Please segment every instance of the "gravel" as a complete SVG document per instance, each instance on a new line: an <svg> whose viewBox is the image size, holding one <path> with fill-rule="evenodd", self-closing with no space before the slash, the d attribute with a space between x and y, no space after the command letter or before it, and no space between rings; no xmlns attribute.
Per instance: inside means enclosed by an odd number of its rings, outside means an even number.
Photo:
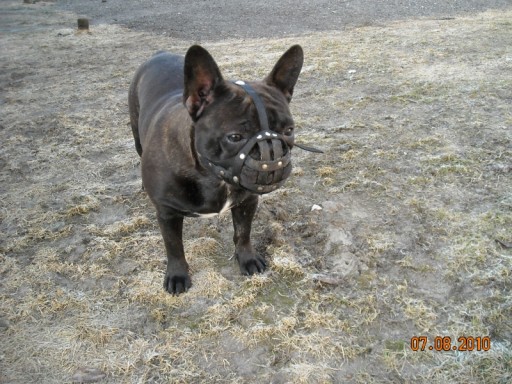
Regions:
<svg viewBox="0 0 512 384"><path fill-rule="evenodd" d="M316 31L337 30L352 26L375 24L386 21L415 18L453 18L463 15L491 9L504 9L512 6L511 0L455 0L446 2L437 0L390 0L377 2L373 0L334 1L326 0L284 0L277 2L270 2L266 0L254 0L247 2L240 0L225 0L217 1L195 0L179 1L157 0L146 1L134 0L93 0L85 1L64 0L56 2L58 7L91 19L91 24L120 24L136 30L157 32L171 37L199 42L203 40L214 41L236 38L268 38L302 34Z"/></svg>

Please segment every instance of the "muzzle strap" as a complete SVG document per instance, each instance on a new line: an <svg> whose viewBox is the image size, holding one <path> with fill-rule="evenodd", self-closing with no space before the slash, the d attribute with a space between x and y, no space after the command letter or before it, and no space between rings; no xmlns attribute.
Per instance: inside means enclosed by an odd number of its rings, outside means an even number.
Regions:
<svg viewBox="0 0 512 384"><path fill-rule="evenodd" d="M325 153L321 150L310 146L307 146L303 144L295 143L294 145L306 151L317 153Z"/></svg>
<svg viewBox="0 0 512 384"><path fill-rule="evenodd" d="M252 99L257 111L261 130L265 131L269 131L268 119L265 108L263 102L260 97L251 86L243 81L239 80L233 83L243 88L245 91Z"/></svg>
<svg viewBox="0 0 512 384"><path fill-rule="evenodd" d="M260 125L261 129L265 131L269 130L268 119L264 105L260 97L251 86L243 81L239 80L234 83L243 88L246 92L252 99L256 107L258 115ZM321 150L310 146L302 145L304 144L295 143L295 146L302 149L306 151L317 153L325 153Z"/></svg>

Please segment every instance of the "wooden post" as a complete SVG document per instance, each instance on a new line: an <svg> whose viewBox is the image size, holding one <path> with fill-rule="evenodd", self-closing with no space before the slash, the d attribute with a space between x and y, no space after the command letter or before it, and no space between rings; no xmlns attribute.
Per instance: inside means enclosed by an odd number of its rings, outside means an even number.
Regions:
<svg viewBox="0 0 512 384"><path fill-rule="evenodd" d="M78 30L89 30L89 20L86 18L79 18L78 21Z"/></svg>

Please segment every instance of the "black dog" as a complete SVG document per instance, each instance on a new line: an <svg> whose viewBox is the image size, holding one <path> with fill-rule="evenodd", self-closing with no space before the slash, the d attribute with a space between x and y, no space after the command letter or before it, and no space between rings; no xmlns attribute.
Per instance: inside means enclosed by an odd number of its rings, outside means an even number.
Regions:
<svg viewBox="0 0 512 384"><path fill-rule="evenodd" d="M294 144L294 123L288 107L303 63L303 50L296 44L282 56L264 81L250 83L225 81L211 55L200 46L192 46L184 57L164 52L158 52L137 70L129 91L130 118L137 151L141 157L142 176L144 187L155 207L168 258L164 287L169 293L178 294L187 290L191 284L182 241L183 217L188 216L196 217L213 215L231 209L234 227L235 256L243 274L249 275L266 270L265 260L255 252L250 240L251 225L258 203L258 195L272 191L283 184L291 172L290 152Z"/></svg>

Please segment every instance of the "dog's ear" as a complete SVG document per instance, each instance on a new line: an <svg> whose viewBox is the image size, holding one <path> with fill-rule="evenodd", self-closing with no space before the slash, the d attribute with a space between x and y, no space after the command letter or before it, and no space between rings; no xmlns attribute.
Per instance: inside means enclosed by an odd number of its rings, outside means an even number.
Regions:
<svg viewBox="0 0 512 384"><path fill-rule="evenodd" d="M302 68L304 57L302 48L298 45L294 45L285 52L275 65L272 71L265 79L266 83L279 89L285 96L289 103L292 97L294 88Z"/></svg>
<svg viewBox="0 0 512 384"><path fill-rule="evenodd" d="M196 121L204 111L205 107L213 101L215 86L222 80L222 76L216 63L210 54L205 49L198 45L194 45L186 52L184 67L184 90L183 99L185 106L193 120Z"/></svg>

